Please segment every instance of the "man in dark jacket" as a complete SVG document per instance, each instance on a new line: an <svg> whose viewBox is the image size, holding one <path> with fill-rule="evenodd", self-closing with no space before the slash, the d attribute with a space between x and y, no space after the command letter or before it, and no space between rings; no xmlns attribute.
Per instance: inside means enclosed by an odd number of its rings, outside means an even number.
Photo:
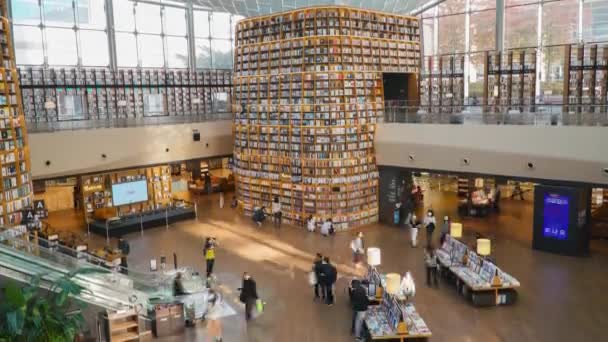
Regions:
<svg viewBox="0 0 608 342"><path fill-rule="evenodd" d="M322 255L319 253L317 253L313 265L313 271L315 274L317 282L314 286L314 296L315 294L314 300L316 300L320 298L319 291L321 288L321 273L322 259ZM322 292L323 300L325 300L325 297L323 291L320 292Z"/></svg>
<svg viewBox="0 0 608 342"><path fill-rule="evenodd" d="M256 283L246 271L243 276L243 280L242 284L241 291L239 298L240 301L245 304L245 315L247 321L251 319L251 310L255 307L255 303L258 299Z"/></svg>
<svg viewBox="0 0 608 342"><path fill-rule="evenodd" d="M329 257L324 257L323 262L320 269L323 281L321 284L323 291L323 296L324 294L326 304L330 306L334 305L334 300L333 287L337 279L337 270L330 262Z"/></svg>
<svg viewBox="0 0 608 342"><path fill-rule="evenodd" d="M352 283L351 297L351 301L353 309L352 329L351 331L354 335L356 339L360 339L364 338L361 335L362 327L365 316L365 312L367 311L369 303L366 289L361 285L360 281L354 280Z"/></svg>
<svg viewBox="0 0 608 342"><path fill-rule="evenodd" d="M121 237L120 236L118 243L118 248L121 252L121 272L125 274L128 274L128 268L127 257L130 252L130 246L128 242Z"/></svg>

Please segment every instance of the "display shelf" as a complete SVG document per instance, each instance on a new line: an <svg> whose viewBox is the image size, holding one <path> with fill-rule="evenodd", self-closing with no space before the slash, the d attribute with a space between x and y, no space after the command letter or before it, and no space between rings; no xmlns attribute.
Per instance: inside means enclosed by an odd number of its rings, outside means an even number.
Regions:
<svg viewBox="0 0 608 342"><path fill-rule="evenodd" d="M607 109L608 85L608 45L599 45L595 44L585 45L581 44L579 45L566 45L565 50L564 95L563 99L564 105L564 112L569 113L606 113Z"/></svg>
<svg viewBox="0 0 608 342"><path fill-rule="evenodd" d="M112 71L105 69L84 68L60 69L46 68L22 68L19 72L27 122L45 122L49 121L148 117L153 116L200 115L212 112L212 96L217 93L231 93L232 85L232 70L199 70L192 72L181 70L123 69Z"/></svg>
<svg viewBox="0 0 608 342"><path fill-rule="evenodd" d="M7 8L5 1L0 1L1 26L0 31L0 45L2 49L0 56L0 167L1 171L0 196L0 226L12 226L20 224L22 219L22 210L32 206L32 181L30 171L29 147L27 141L27 133L25 123L18 75L15 66L15 57L13 53L11 29L9 20L5 17Z"/></svg>
<svg viewBox="0 0 608 342"><path fill-rule="evenodd" d="M509 50L503 53L499 52L485 52L483 105L485 112L494 113L516 113L535 112L536 77L536 49L528 49L526 50Z"/></svg>
<svg viewBox="0 0 608 342"><path fill-rule="evenodd" d="M274 196L280 197L285 221L300 225L310 214L322 220L332 218L336 229L375 222L378 214L377 198L378 174L375 163L373 141L377 120L384 112L383 72L417 73L419 68L418 19L343 7L314 7L241 20L237 25L234 72L234 154L238 197L247 213L260 206L269 207Z"/></svg>
<svg viewBox="0 0 608 342"><path fill-rule="evenodd" d="M421 74L421 104L426 112L433 113L461 113L464 103L464 55L443 55L436 57L425 57L423 70Z"/></svg>

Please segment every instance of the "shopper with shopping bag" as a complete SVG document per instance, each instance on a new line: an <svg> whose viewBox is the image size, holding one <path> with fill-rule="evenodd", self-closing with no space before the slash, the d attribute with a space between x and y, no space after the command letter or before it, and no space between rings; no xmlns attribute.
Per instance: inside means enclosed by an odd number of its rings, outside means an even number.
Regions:
<svg viewBox="0 0 608 342"><path fill-rule="evenodd" d="M239 298L240 301L245 304L245 317L248 322L252 317L252 311L255 305L257 308L257 301L259 300L257 292L257 288L255 280L246 272L243 275L243 279L242 286L239 290L241 291Z"/></svg>

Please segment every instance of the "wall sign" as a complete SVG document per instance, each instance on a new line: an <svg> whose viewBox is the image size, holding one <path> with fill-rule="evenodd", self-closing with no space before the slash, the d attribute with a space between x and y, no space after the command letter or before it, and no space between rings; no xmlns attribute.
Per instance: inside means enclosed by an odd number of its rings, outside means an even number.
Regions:
<svg viewBox="0 0 608 342"><path fill-rule="evenodd" d="M566 196L554 193L544 193L543 226L543 236L560 240L566 240L568 237L568 231L570 218L569 215L569 198Z"/></svg>

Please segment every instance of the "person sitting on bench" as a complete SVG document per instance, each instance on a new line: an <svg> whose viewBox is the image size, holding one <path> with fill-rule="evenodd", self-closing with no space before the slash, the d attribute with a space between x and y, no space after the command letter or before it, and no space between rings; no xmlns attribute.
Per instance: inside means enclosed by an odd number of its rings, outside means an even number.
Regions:
<svg viewBox="0 0 608 342"><path fill-rule="evenodd" d="M265 207L261 206L263 207L259 208L256 207L253 212L252 218L254 222L258 224L258 226L261 226L263 221L265 220L266 215L265 211Z"/></svg>

